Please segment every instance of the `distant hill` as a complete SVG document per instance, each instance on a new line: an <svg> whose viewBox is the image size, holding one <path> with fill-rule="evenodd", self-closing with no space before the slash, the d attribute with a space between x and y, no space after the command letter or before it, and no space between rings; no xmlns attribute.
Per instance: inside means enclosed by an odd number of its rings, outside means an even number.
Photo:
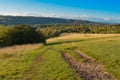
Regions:
<svg viewBox="0 0 120 80"><path fill-rule="evenodd" d="M1 14L0 19L0 24L9 25L13 25L24 24L28 24L32 25L37 24L44 24L42 25L47 24L82 24L91 23L95 23L93 22L88 21L84 20L80 20L68 19L57 18L45 17L40 17L26 16L2 16Z"/></svg>

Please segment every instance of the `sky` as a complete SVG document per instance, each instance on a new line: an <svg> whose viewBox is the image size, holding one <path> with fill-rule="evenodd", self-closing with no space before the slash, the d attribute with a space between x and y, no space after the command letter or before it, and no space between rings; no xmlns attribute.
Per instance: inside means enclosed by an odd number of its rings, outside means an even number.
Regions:
<svg viewBox="0 0 120 80"><path fill-rule="evenodd" d="M80 19L93 21L106 22L120 23L120 0L0 0L0 15L10 15L27 16L38 16L55 17L65 18L76 19Z"/></svg>

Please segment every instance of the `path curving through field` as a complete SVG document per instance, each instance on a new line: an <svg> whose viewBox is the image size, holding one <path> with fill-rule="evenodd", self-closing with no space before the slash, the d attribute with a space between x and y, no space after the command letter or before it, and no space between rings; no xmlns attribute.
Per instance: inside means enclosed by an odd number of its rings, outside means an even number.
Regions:
<svg viewBox="0 0 120 80"><path fill-rule="evenodd" d="M93 59L89 57L89 56L85 54L80 52L81 51L75 50L74 52L83 59L84 59L84 62L79 62L70 55L69 54L62 51L61 54L62 52L62 56L64 59L70 66L71 67L76 71L83 80L117 80L110 75L110 74L105 71L102 65Z"/></svg>
<svg viewBox="0 0 120 80"><path fill-rule="evenodd" d="M34 73L35 75L36 71L36 67L42 60L42 55L44 54L49 50L51 49L49 48L47 48L47 49L40 53L36 58L34 62L31 66L26 72L24 75L26 78L25 80L33 80L35 79L32 79L31 75Z"/></svg>

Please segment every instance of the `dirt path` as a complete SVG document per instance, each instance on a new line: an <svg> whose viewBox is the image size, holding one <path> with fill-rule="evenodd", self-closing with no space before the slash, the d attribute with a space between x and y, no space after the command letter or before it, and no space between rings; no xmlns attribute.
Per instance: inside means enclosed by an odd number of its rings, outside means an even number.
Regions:
<svg viewBox="0 0 120 80"><path fill-rule="evenodd" d="M83 53L79 52L80 51L75 50L75 54L76 52L83 60L84 58L84 62L79 62L72 57L68 54L64 52L62 52L62 56L69 65L78 73L83 80L117 80L115 79L111 76L111 75L106 72L102 66L103 65L99 65L101 64L99 63L93 59Z"/></svg>
<svg viewBox="0 0 120 80"><path fill-rule="evenodd" d="M31 75L34 74L35 76L36 72L36 67L42 60L42 55L44 54L49 50L51 49L49 48L45 50L39 54L36 58L34 62L31 66L26 72L24 76L24 77L28 78L25 80L35 80L31 78ZM29 77L29 75L30 75L30 76Z"/></svg>

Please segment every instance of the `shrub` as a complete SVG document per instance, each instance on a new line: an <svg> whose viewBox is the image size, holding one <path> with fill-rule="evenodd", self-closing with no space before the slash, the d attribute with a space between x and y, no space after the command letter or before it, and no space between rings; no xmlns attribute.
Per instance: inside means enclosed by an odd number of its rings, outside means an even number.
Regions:
<svg viewBox="0 0 120 80"><path fill-rule="evenodd" d="M9 46L17 44L21 44L34 43L44 43L45 44L46 43L45 39L46 39L41 33L36 31L37 30L29 25L18 25L16 26L6 26L8 27L2 26L0 28L0 47Z"/></svg>

